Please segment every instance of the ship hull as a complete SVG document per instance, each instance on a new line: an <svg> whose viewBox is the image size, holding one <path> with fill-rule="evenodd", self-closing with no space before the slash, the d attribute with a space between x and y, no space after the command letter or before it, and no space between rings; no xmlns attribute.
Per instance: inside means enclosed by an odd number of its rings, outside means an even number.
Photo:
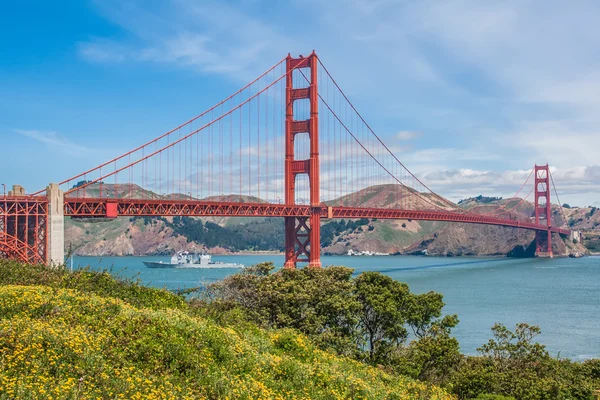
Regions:
<svg viewBox="0 0 600 400"><path fill-rule="evenodd" d="M208 269L231 268L244 268L244 264L224 263L196 264L186 264L188 263L180 264L176 264L160 262L156 262L144 261L143 263L150 268L170 268L187 269L191 268L198 269Z"/></svg>
<svg viewBox="0 0 600 400"><path fill-rule="evenodd" d="M160 262L149 262L145 261L143 262L147 267L152 268L175 268L175 264L166 263Z"/></svg>

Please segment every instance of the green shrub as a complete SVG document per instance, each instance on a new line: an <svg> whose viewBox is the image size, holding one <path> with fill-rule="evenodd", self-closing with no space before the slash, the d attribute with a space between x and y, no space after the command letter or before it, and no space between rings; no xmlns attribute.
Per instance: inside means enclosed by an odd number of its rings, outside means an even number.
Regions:
<svg viewBox="0 0 600 400"><path fill-rule="evenodd" d="M95 294L101 296L118 298L136 306L158 309L165 308L187 308L184 298L164 289L159 289L147 287L132 279L115 277L109 270L93 271L88 268L80 269L71 272L64 267L49 267L41 265L32 265L0 259L0 285L43 285L55 288L76 289L86 293Z"/></svg>
<svg viewBox="0 0 600 400"><path fill-rule="evenodd" d="M199 315L210 315L223 323L223 315L230 316L238 309L245 320L253 322L263 327L281 329L292 328L306 334L320 348L386 368L417 379L428 380L436 384L442 384L460 360L458 341L450 335L450 330L459 322L456 316L442 317L443 300L441 294L432 292L420 294L411 293L407 285L378 272L366 272L352 279L352 269L341 267L287 269L272 273L273 267L272 263L263 263L209 286L207 292L208 301L193 303ZM409 340L410 331L417 340Z"/></svg>
<svg viewBox="0 0 600 400"><path fill-rule="evenodd" d="M592 399L592 392L600 385L600 381L595 376L600 370L597 360L580 363L550 357L544 346L532 340L541 332L538 327L520 323L512 332L500 323L491 328L495 337L478 350L482 355L478 357L465 357L453 376L449 385L454 393L461 399L481 398L491 393L521 400L566 399Z"/></svg>

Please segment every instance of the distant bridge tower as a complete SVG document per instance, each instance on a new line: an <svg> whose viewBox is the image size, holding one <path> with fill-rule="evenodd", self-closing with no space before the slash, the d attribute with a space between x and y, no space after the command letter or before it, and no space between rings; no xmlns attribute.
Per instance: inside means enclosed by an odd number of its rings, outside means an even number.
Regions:
<svg viewBox="0 0 600 400"><path fill-rule="evenodd" d="M552 244L552 234L551 229L552 225L550 195L550 182L549 167L547 163L546 165L542 166L535 165L535 224L541 224L545 221L548 231L536 231L536 250L535 255L538 257L553 257Z"/></svg>
<svg viewBox="0 0 600 400"><path fill-rule="evenodd" d="M292 58L289 54L286 60L287 77L286 82L286 112L285 135L285 205L294 205L296 177L300 174L307 174L309 179L311 212L309 217L285 217L285 268L295 268L298 262L308 262L308 267L320 267L320 210L319 206L320 202L319 139L318 124L318 99L317 74L318 60L314 50L311 55L307 57ZM296 135L307 134L310 142L310 159L296 160L294 143ZM308 99L310 104L310 117L306 120L296 120L294 113L294 102L302 99ZM308 87L294 88L293 81L293 73L301 68L309 71L310 83Z"/></svg>

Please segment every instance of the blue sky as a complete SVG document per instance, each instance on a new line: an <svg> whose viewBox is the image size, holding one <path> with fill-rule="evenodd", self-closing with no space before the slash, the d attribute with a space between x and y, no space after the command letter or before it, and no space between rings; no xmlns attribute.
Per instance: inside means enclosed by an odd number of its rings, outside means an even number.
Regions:
<svg viewBox="0 0 600 400"><path fill-rule="evenodd" d="M563 202L600 205L600 164L597 153L600 143L600 29L597 23L600 7L598 1L474 1L312 0L277 2L264 0L228 1L205 0L109 1L24 1L4 3L0 23L0 139L3 144L0 181L9 185L17 182L32 190L73 175L121 153L172 128L227 96L287 54L306 54L314 49L372 126L390 144L400 149L396 155L437 191L454 200L477 194L509 196L521 185L533 163L551 163Z"/></svg>

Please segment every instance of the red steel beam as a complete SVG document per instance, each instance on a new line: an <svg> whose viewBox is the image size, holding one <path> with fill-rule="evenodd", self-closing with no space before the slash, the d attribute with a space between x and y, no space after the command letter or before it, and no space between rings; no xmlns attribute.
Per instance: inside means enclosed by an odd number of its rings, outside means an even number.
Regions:
<svg viewBox="0 0 600 400"><path fill-rule="evenodd" d="M43 196L2 196L0 200L0 254L23 262L36 263L45 263L47 243L47 225L48 205L47 198Z"/></svg>
<svg viewBox="0 0 600 400"><path fill-rule="evenodd" d="M65 215L76 217L156 216L218 216L269 217L302 216L308 216L312 214L310 206L305 206L264 203L213 202L207 201L161 200L148 200L126 199L111 200L86 198L87 199L65 199ZM107 213L108 204L116 204L116 215Z"/></svg>
<svg viewBox="0 0 600 400"><path fill-rule="evenodd" d="M316 207L308 205L294 205L263 203L220 202L175 200L104 199L84 198L66 198L65 203L65 216L77 217L156 216L182 216L207 217L211 216L234 217L307 217L317 213L323 217L354 219L367 218L435 221L483 224L518 228L539 231L548 231L548 226L525 221L512 220L470 213L460 213L448 211L419 211L395 209L362 208L358 207L328 207L323 205ZM568 235L571 230L552 227L552 232ZM116 208L116 214L112 211Z"/></svg>
<svg viewBox="0 0 600 400"><path fill-rule="evenodd" d="M415 220L456 222L493 225L519 228L538 231L548 231L548 226L530 222L506 219L471 213L462 213L447 211L419 211L392 209L362 208L340 207L332 207L333 214L333 218L365 218ZM552 228L552 232L569 235L571 231L566 229L556 228Z"/></svg>
<svg viewBox="0 0 600 400"><path fill-rule="evenodd" d="M44 264L45 260L31 246L14 236L1 232L0 233L0 252L7 254L10 258L25 262L40 264Z"/></svg>

